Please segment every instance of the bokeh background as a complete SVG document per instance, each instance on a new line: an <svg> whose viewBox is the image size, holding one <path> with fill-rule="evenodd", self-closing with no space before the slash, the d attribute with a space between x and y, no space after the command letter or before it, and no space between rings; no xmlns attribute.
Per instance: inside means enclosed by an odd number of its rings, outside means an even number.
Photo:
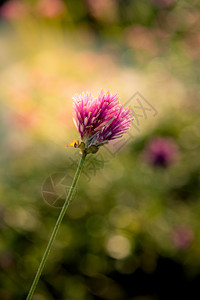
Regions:
<svg viewBox="0 0 200 300"><path fill-rule="evenodd" d="M1 70L0 91L0 139L1 143L0 160L0 300L25 299L62 205L65 194L69 187L80 156L76 149L64 147L78 136L72 118L72 98L74 94L88 91L96 95L103 89L119 94L120 101L132 109L136 116L129 133L120 143L104 147L95 155L89 157L74 196L64 220L33 298L35 300L141 300L198 299L200 295L200 146L199 68L200 46L200 6L198 1L174 0L82 0L35 0L29 1L12 0L0 2L0 66Z"/></svg>

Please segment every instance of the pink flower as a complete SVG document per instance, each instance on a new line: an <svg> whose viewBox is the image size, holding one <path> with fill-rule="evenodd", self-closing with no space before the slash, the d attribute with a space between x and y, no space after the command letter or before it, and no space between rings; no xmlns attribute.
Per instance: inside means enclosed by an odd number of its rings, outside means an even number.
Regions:
<svg viewBox="0 0 200 300"><path fill-rule="evenodd" d="M176 142L171 138L157 137L153 137L148 143L144 152L144 154L145 158L149 164L156 166L163 167L167 167L177 161L179 154L178 148Z"/></svg>
<svg viewBox="0 0 200 300"><path fill-rule="evenodd" d="M18 0L10 0L3 4L0 10L0 15L4 18L10 20L17 20L23 17L27 14L28 10L28 8L26 4L25 3Z"/></svg>
<svg viewBox="0 0 200 300"><path fill-rule="evenodd" d="M37 5L36 8L36 9L40 16L48 18L53 18L57 17L61 15L65 12L65 6L62 0L40 0Z"/></svg>
<svg viewBox="0 0 200 300"><path fill-rule="evenodd" d="M191 228L184 226L180 226L176 228L175 228L173 232L172 233L172 239L175 246L180 249L185 249L189 248L189 247L192 243L194 239L194 234Z"/></svg>
<svg viewBox="0 0 200 300"><path fill-rule="evenodd" d="M73 145L82 149L83 150L91 150L88 152L96 152L99 146L107 143L111 140L119 138L130 128L130 124L133 119L133 115L129 109L125 108L119 103L117 94L111 94L109 91L106 93L102 90L100 94L97 98L93 97L90 93L75 94L73 98L74 118L74 122L79 133L82 141L80 145L78 141L74 141Z"/></svg>

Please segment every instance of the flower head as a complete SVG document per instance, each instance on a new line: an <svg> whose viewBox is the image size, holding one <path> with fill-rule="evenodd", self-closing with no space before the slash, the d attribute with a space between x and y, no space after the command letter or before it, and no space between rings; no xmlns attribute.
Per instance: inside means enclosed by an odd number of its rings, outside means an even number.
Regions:
<svg viewBox="0 0 200 300"><path fill-rule="evenodd" d="M0 13L0 15L4 18L8 20L18 20L24 17L28 12L29 7L27 6L25 2L17 0L10 0L6 2L1 6Z"/></svg>
<svg viewBox="0 0 200 300"><path fill-rule="evenodd" d="M173 139L171 138L157 137L153 137L148 143L144 153L146 160L152 165L160 167L167 167L173 163L178 159L179 154L177 145Z"/></svg>
<svg viewBox="0 0 200 300"><path fill-rule="evenodd" d="M109 91L106 93L102 90L100 94L97 98L93 97L90 93L75 94L73 98L74 118L74 122L82 140L81 144L76 140L73 145L89 152L96 152L98 149L98 147L112 140L119 138L130 128L130 124L133 119L133 116L129 109L125 108L119 103L117 94L111 94Z"/></svg>
<svg viewBox="0 0 200 300"><path fill-rule="evenodd" d="M173 243L178 249L182 249L183 250L189 248L189 247L192 243L194 239L194 234L191 228L189 227L183 226L179 226L175 228L174 229L172 232L172 239Z"/></svg>

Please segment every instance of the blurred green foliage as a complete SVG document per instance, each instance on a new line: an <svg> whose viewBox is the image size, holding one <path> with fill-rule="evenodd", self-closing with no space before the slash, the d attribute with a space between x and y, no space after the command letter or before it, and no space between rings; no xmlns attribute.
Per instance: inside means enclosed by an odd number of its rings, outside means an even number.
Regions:
<svg viewBox="0 0 200 300"><path fill-rule="evenodd" d="M72 95L87 90L97 94L102 87L118 93L124 104L138 90L159 113L154 118L150 113L146 118L141 118L139 131L135 131L134 123L127 143L116 154L104 147L95 155L88 157L79 185L60 230L33 299L37 300L70 299L90 300L95 299L131 300L184 299L184 287L182 292L174 290L174 296L165 298L158 287L159 275L153 284L150 277L156 276L161 256L180 265L189 283L199 274L200 262L200 232L199 227L200 205L200 155L199 80L200 72L198 67L200 50L199 40L200 10L198 1L153 0L149 1L92 0L76 1L41 0L37 1L7 1L1 8L0 64L1 68L0 96L1 102L0 137L1 141L0 198L0 300L25 299L59 212L60 206L71 183L79 157L77 150L64 147L78 137L72 121ZM177 156L172 162L164 166L147 159L149 144L155 137L161 137L167 144L170 138L176 146ZM174 150L162 150L161 155L172 155ZM165 278L173 277L173 267ZM53 205L55 194L61 196ZM138 282L138 272L142 272L143 276ZM134 98L128 105L138 104ZM153 285L149 289L145 277ZM47 197L48 190L52 192L52 197ZM65 178L61 185L58 181Z"/></svg>

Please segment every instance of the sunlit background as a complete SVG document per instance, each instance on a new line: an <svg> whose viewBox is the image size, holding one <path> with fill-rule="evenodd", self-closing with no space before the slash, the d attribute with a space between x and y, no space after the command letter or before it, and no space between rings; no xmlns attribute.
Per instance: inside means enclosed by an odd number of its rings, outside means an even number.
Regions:
<svg viewBox="0 0 200 300"><path fill-rule="evenodd" d="M96 155L88 156L78 187L63 222L35 293L33 300L143 300L196 299L200 297L200 123L199 91L200 69L200 6L198 1L174 0L86 0L82 1L52 0L9 0L0 4L0 65L1 69L0 90L0 136L1 146L0 155L0 300L12 300L25 299L73 177L80 155L77 149L64 147L79 137L72 120L72 98L74 94L88 91L97 96L101 89L119 94L120 101L136 113L130 131L121 141L102 148Z"/></svg>

